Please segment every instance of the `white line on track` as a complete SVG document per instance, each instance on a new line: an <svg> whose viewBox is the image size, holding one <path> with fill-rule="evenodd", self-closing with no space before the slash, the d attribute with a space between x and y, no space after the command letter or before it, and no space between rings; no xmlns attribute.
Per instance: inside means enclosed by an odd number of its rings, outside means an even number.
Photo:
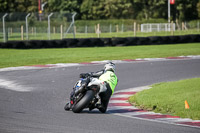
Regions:
<svg viewBox="0 0 200 133"><path fill-rule="evenodd" d="M15 91L22 92L27 92L31 91L31 88L30 87L26 87L17 83L18 82L3 79L0 79L0 90L1 88Z"/></svg>

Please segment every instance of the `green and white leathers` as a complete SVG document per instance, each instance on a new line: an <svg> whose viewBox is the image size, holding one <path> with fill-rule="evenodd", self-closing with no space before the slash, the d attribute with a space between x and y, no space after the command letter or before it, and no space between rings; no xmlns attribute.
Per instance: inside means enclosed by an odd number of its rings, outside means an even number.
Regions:
<svg viewBox="0 0 200 133"><path fill-rule="evenodd" d="M110 85L112 92L113 95L114 91L114 90L118 82L118 79L114 72L110 71L107 71L99 77L99 80L104 81L105 81Z"/></svg>

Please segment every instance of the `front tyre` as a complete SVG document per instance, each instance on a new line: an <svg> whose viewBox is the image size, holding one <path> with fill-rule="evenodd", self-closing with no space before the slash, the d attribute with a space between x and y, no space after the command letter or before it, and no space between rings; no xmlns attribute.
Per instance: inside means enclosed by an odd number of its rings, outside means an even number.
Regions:
<svg viewBox="0 0 200 133"><path fill-rule="evenodd" d="M76 102L76 106L75 104L74 107L72 109L73 112L76 113L80 113L83 109L87 107L90 102L94 97L95 94L93 90L88 90L81 100L77 103Z"/></svg>

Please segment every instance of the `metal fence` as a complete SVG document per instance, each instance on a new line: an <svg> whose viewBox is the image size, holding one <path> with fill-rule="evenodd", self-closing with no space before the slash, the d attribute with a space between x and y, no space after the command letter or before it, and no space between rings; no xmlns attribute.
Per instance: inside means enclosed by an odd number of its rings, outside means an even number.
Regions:
<svg viewBox="0 0 200 133"><path fill-rule="evenodd" d="M161 23L157 24L155 23L151 23L149 24L142 24L141 27L141 32L149 32L158 31L156 32L165 31L171 31L171 30L175 31L176 30L175 27L175 23Z"/></svg>
<svg viewBox="0 0 200 133"><path fill-rule="evenodd" d="M73 30L73 19L75 15L76 14L66 13L45 13L41 14L35 13L0 13L0 41L17 40L30 40L35 39L39 40L54 39L58 38L61 39L67 34L67 30L70 33L74 33ZM60 33L60 36L56 35L56 37L53 36L57 33Z"/></svg>
<svg viewBox="0 0 200 133"><path fill-rule="evenodd" d="M192 24L184 22L179 24L177 23L173 24L173 28L170 29L170 24L151 24L151 26L146 26L145 27L140 24L134 23L132 25L118 24L113 25L113 24L104 25L99 23L93 25L87 24L81 26L74 23L74 18L76 14L68 13L62 12L64 13L57 13L45 13L41 14L35 13L0 13L0 42L6 41L19 40L48 40L52 39L75 38L83 38L104 37L102 38L109 37L119 37L150 36L158 36L171 35L194 34L199 34L200 24L198 21ZM167 25L167 30L162 30L164 27L165 29ZM154 25L159 25L157 27ZM173 29L173 34L171 31Z"/></svg>

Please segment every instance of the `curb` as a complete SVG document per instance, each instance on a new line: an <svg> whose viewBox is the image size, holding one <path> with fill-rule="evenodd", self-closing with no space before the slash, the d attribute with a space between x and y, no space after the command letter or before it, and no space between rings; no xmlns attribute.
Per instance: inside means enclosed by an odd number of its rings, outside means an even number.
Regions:
<svg viewBox="0 0 200 133"><path fill-rule="evenodd" d="M180 56L174 57L158 58L144 58L132 59L116 60L111 60L95 61L90 62L74 63L62 63L52 64L40 65L26 66L14 67L2 68L1 67L0 72L4 71L8 71L23 70L41 69L54 68L72 67L77 66L89 65L93 65L104 64L110 61L112 61L114 63L123 63L138 62L155 61L162 61L177 60L181 60L196 59L200 59L200 55L190 55L188 56Z"/></svg>
<svg viewBox="0 0 200 133"><path fill-rule="evenodd" d="M177 125L193 127L200 128L200 120L194 120L187 118L181 118L178 116L174 116L157 113L140 109L137 108L132 105L128 102L128 98L138 92L152 88L149 86L144 86L142 87L132 88L120 91L116 91L112 96L109 102L108 109L108 113L110 114L122 116L131 118L145 120L163 123L165 123Z"/></svg>

